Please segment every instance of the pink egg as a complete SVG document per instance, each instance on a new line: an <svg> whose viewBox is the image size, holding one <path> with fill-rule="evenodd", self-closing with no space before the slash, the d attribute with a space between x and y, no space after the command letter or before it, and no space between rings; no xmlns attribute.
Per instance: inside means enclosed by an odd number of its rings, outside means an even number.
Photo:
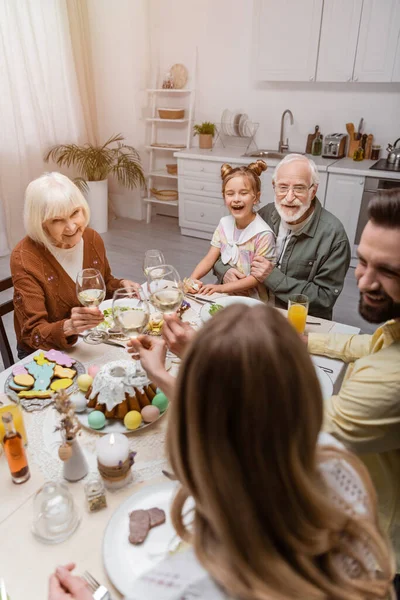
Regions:
<svg viewBox="0 0 400 600"><path fill-rule="evenodd" d="M154 421L159 417L160 413L158 407L151 405L147 405L149 406L145 406L141 411L141 414L144 422L149 423L153 422Z"/></svg>
<svg viewBox="0 0 400 600"><path fill-rule="evenodd" d="M88 374L93 378L96 376L100 369L100 367L96 365L90 365L88 369Z"/></svg>

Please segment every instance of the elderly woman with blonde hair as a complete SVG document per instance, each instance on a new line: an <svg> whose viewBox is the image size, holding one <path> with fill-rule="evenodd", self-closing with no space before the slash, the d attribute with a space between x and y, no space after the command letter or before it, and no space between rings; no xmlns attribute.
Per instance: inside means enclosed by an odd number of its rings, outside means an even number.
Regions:
<svg viewBox="0 0 400 600"><path fill-rule="evenodd" d="M27 236L19 242L12 252L10 265L14 288L14 323L17 340L18 357L22 358L36 349L66 349L76 343L78 334L97 325L104 319L99 307L84 307L79 305L75 283L78 272L85 268L96 268L101 274L105 282L107 297L111 296L116 289L127 286L138 290L139 284L128 280L115 278L111 273L103 241L99 234L89 227L90 209L83 195L69 178L57 172L45 174L30 183L25 193L24 223Z"/></svg>

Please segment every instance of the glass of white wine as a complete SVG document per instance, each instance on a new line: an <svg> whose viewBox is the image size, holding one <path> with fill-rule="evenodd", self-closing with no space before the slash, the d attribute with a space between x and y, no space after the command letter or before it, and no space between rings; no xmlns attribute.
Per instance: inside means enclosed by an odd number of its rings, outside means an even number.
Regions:
<svg viewBox="0 0 400 600"><path fill-rule="evenodd" d="M132 298L132 290L127 288L120 288L115 291L113 296L112 309L114 324L121 329L125 336L130 338L137 337L144 332L148 324L150 316L150 308L148 302L141 297L137 298ZM139 359L137 362L137 375L146 375L142 368Z"/></svg>
<svg viewBox="0 0 400 600"><path fill-rule="evenodd" d="M106 288L104 280L101 274L97 269L92 268L88 268L80 271L77 276L76 283L76 290L78 299L81 304L86 307L95 306L99 306L106 296ZM108 340L109 335L107 331L96 329L88 332L82 337L86 342L92 344L98 344Z"/></svg>
<svg viewBox="0 0 400 600"><path fill-rule="evenodd" d="M145 276L147 277L148 269L162 265L166 263L163 253L159 250L156 249L146 250L143 262L143 271Z"/></svg>
<svg viewBox="0 0 400 600"><path fill-rule="evenodd" d="M162 269L155 267L149 269L147 277L147 287L152 305L158 309L161 313L174 313L180 306L184 297L183 284L179 274L172 265L163 265Z"/></svg>

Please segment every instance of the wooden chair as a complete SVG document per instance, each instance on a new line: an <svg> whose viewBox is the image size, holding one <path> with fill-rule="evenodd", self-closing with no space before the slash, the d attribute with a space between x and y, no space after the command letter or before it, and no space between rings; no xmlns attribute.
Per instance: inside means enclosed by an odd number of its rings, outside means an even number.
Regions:
<svg viewBox="0 0 400 600"><path fill-rule="evenodd" d="M3 316L13 311L14 309L13 300L9 300L5 302L0 304L0 353L2 357L5 369L11 366L14 364L14 359L12 351L7 337L5 328L2 319ZM7 279L0 280L0 292L2 292L13 287L12 277L5 278Z"/></svg>

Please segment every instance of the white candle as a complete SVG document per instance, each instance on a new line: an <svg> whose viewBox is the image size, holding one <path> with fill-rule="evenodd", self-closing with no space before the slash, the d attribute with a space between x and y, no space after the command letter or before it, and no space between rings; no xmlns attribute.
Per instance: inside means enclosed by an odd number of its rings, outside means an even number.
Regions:
<svg viewBox="0 0 400 600"><path fill-rule="evenodd" d="M98 440L96 445L98 462L107 467L116 467L127 460L129 455L129 445L128 440L125 435L118 433L112 433L104 436Z"/></svg>

